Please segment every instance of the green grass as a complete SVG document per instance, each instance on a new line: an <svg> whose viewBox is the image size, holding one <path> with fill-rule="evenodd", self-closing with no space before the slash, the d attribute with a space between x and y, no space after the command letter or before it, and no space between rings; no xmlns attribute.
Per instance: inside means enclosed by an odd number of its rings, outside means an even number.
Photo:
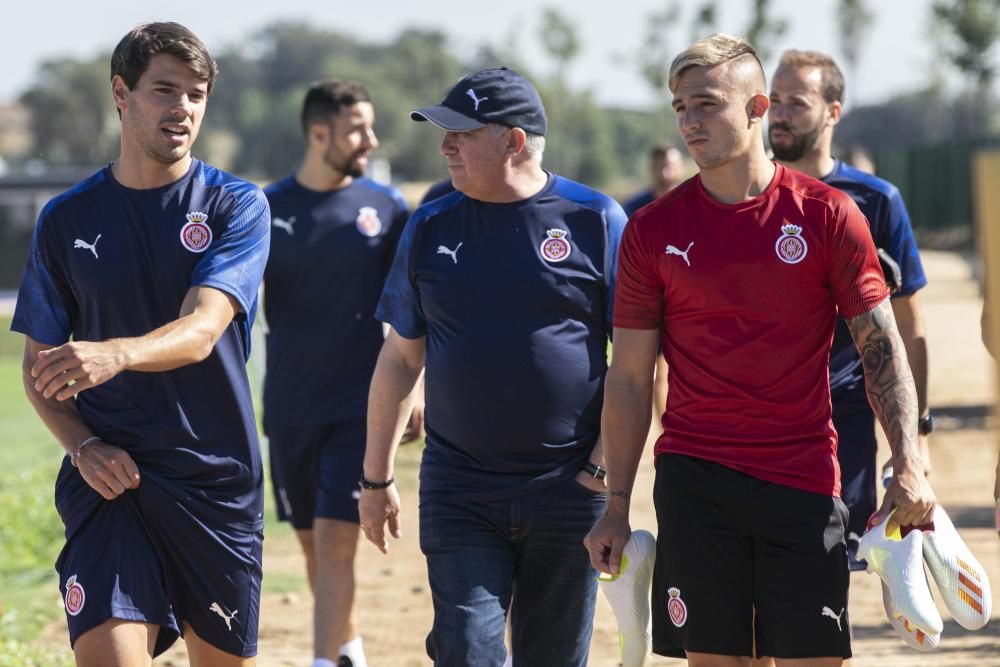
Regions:
<svg viewBox="0 0 1000 667"><path fill-rule="evenodd" d="M21 379L22 335L9 332L10 318L0 317L0 468L0 587L4 614L0 619L0 667L72 664L68 650L54 650L35 646L33 642L47 624L61 616L58 593L58 582L53 566L63 541L63 529L53 504L53 483L62 455L61 449L38 418L25 397Z"/></svg>

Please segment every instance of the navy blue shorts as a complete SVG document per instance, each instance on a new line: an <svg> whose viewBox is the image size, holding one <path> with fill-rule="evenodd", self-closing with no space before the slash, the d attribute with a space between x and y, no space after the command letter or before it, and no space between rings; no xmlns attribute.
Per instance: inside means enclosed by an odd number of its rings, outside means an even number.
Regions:
<svg viewBox="0 0 1000 667"><path fill-rule="evenodd" d="M279 519L290 522L295 529L311 529L314 517L330 518L359 524L358 501L360 493L358 483L362 473L365 447L366 425L364 418L317 427L269 429L269 455L272 479Z"/></svg>
<svg viewBox="0 0 1000 667"><path fill-rule="evenodd" d="M139 486L108 502L85 482L66 457L57 482L57 508L66 526L66 543L56 564L72 644L84 633L113 618L160 625L154 655L164 652L178 637L186 621L202 639L225 652L244 657L256 656L262 562L263 525L249 531L243 523L208 525L177 499L186 497L161 478L144 473Z"/></svg>
<svg viewBox="0 0 1000 667"><path fill-rule="evenodd" d="M842 489L841 496L850 513L847 530L847 541L851 570L864 570L867 564L855 558L859 537L865 533L867 521L877 508L876 484L878 479L876 457L877 445L875 431L875 417L870 409L847 414L834 414L833 422L838 434L838 459L841 470Z"/></svg>

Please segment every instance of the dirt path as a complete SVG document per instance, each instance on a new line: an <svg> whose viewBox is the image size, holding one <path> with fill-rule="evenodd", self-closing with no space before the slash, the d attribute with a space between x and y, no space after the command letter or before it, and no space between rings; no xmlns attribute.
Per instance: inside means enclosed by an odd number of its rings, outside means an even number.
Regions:
<svg viewBox="0 0 1000 667"><path fill-rule="evenodd" d="M976 555L987 568L994 587L994 602L1000 601L1000 541L992 528L992 488L997 446L989 411L994 396L991 361L979 341L979 298L965 262L955 254L926 252L923 257L932 284L922 293L931 349L931 403L938 417L938 429L932 439L933 483L940 499ZM416 667L430 664L423 651L423 640L431 620L431 606L423 559L417 544L416 505L416 452L404 451L399 472L405 508L402 541L393 544L388 558L367 544L362 545L358 561L360 616L369 661L376 667ZM992 623L976 634L963 630L942 610L946 625L939 650L929 655L910 650L893 633L884 616L877 577L857 573L853 575L850 613L854 630L855 667L1000 666L1000 609L995 609ZM308 666L311 659L311 597L305 590L294 593L266 593L262 602L259 664L265 666ZM617 640L613 615L602 597L599 601L590 665L601 667L617 666ZM265 570L270 577L297 576L302 567L291 535L274 532L265 544ZM649 495L653 478L651 465L643 465L638 479L632 526L652 529L655 524ZM156 661L156 665L185 665L183 648L180 643L169 654ZM646 665L680 665L681 661L655 658ZM48 634L55 642L65 635L61 627ZM879 461L888 457L883 447Z"/></svg>

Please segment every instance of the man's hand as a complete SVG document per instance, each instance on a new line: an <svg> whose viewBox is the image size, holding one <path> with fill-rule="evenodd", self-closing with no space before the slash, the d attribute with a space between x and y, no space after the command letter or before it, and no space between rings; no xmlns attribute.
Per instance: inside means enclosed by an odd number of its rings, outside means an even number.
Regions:
<svg viewBox="0 0 1000 667"><path fill-rule="evenodd" d="M601 572L614 576L619 573L621 562L622 552L629 539L631 531L627 515L620 512L606 512L598 521L583 540L585 546L589 552L592 566Z"/></svg>
<svg viewBox="0 0 1000 667"><path fill-rule="evenodd" d="M366 538L376 546L384 555L389 552L384 530L387 523L390 534L398 540L401 536L399 520L400 501L398 492L394 484L384 489L362 489L359 504L360 525Z"/></svg>
<svg viewBox="0 0 1000 667"><path fill-rule="evenodd" d="M893 461L894 473L873 523L880 523L896 507L896 511L892 516L886 531L891 533L896 527L929 524L933 518L933 511L937 501L934 493L927 480L922 467L915 468L909 461Z"/></svg>
<svg viewBox="0 0 1000 667"><path fill-rule="evenodd" d="M83 448L75 463L87 484L107 500L113 500L129 489L137 488L140 482L139 470L130 455L123 449L101 442L95 441Z"/></svg>
<svg viewBox="0 0 1000 667"><path fill-rule="evenodd" d="M35 380L34 388L46 398L55 397L59 402L73 397L82 391L106 382L125 369L125 355L114 341L97 342L75 341L53 348L40 351L30 373Z"/></svg>

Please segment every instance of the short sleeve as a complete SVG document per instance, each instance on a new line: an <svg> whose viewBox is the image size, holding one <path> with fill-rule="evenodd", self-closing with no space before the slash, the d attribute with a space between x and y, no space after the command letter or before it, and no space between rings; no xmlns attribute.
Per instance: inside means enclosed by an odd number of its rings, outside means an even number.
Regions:
<svg viewBox="0 0 1000 667"><path fill-rule="evenodd" d="M19 290L11 330L24 334L43 344L57 346L67 342L70 338L77 308L75 301L53 260L57 255L53 252L48 241L50 227L47 223L47 209L42 212L33 234L26 266Z"/></svg>
<svg viewBox="0 0 1000 667"><path fill-rule="evenodd" d="M844 195L842 200L835 201L829 209L835 220L831 221L832 237L830 244L831 257L828 279L833 291L835 301L843 318L849 319L870 311L890 295L880 265L868 222L854 202Z"/></svg>
<svg viewBox="0 0 1000 667"><path fill-rule="evenodd" d="M239 302L243 314L248 316L252 314L259 287L268 257L270 241L270 213L266 197L260 189L249 183L240 182L225 186L234 194L235 202L228 215L222 233L214 240L202 259L194 269L191 285L213 287L229 294Z"/></svg>
<svg viewBox="0 0 1000 667"><path fill-rule="evenodd" d="M624 228L616 271L616 281L613 324L616 328L639 329L658 329L662 326L663 310L663 284L656 270L656 255L646 249L642 233L643 226L640 215L628 223Z"/></svg>
<svg viewBox="0 0 1000 667"><path fill-rule="evenodd" d="M407 205L398 190L392 188L391 193L394 206L392 220L389 231L386 235L385 241L386 247L384 269L384 273L388 273L391 268L394 256L407 221L409 217L409 213Z"/></svg>
<svg viewBox="0 0 1000 667"><path fill-rule="evenodd" d="M627 217L621 206L613 200L609 200L608 205L605 210L605 217L607 226L608 248L608 274L607 278L608 292L608 307L606 316L609 332L613 325L613 316L615 300L619 255L622 236L627 223Z"/></svg>
<svg viewBox="0 0 1000 667"><path fill-rule="evenodd" d="M906 296L911 295L928 284L921 262L919 252L906 207L897 189L893 188L888 201L887 238L883 247L898 264L902 275L902 284L894 296Z"/></svg>
<svg viewBox="0 0 1000 667"><path fill-rule="evenodd" d="M427 327L416 287L413 280L412 264L418 241L418 231L424 219L422 207L409 219L404 228L376 312L376 319L389 324L402 336L409 339L416 339L426 335Z"/></svg>

